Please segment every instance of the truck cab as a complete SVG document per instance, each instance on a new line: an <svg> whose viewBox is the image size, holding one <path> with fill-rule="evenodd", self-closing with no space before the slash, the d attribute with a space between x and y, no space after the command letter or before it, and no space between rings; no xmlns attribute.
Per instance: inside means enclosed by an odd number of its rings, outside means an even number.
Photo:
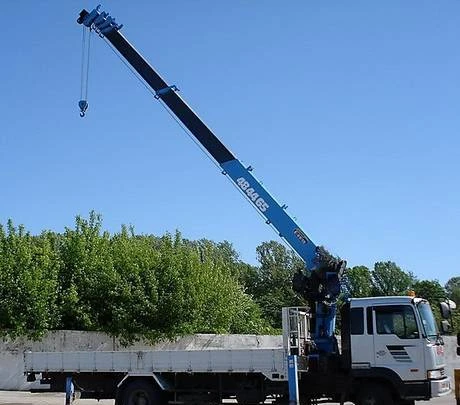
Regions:
<svg viewBox="0 0 460 405"><path fill-rule="evenodd" d="M380 381L385 381L405 399L409 400L418 399L427 399L448 394L451 390L451 379L445 373L445 364L444 343L438 331L434 316L427 300L408 296L378 297L350 299L344 310L344 318L349 317L349 343L346 337L342 346L348 360L352 374L358 382L362 378Z"/></svg>

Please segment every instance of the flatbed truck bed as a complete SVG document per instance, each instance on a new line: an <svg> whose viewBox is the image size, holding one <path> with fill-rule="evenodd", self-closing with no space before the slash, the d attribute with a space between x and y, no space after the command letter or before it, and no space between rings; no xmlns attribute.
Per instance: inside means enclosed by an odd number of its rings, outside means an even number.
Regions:
<svg viewBox="0 0 460 405"><path fill-rule="evenodd" d="M25 352L25 373L127 373L138 374L157 373L260 373L269 379L282 381L287 380L287 356L284 348L249 349L229 350L222 349L200 350L135 351L53 352Z"/></svg>

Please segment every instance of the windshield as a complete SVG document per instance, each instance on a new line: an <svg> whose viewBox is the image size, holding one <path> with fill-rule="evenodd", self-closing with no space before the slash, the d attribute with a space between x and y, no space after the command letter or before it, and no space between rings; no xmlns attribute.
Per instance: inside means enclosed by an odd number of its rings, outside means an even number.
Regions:
<svg viewBox="0 0 460 405"><path fill-rule="evenodd" d="M435 319L432 312L430 305L426 301L422 301L417 304L418 311L420 315L425 334L429 339L438 337L438 332Z"/></svg>

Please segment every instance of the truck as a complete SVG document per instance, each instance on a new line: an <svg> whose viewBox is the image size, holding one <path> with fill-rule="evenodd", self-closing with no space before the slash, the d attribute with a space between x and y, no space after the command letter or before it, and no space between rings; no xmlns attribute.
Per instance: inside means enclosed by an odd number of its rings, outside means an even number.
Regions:
<svg viewBox="0 0 460 405"><path fill-rule="evenodd" d="M451 379L445 372L444 344L428 301L413 296L349 298L337 309L347 262L329 254L325 249L315 244L287 212L285 205L280 205L255 177L251 166L244 166L179 95L177 86L168 84L119 31L123 26L99 6L91 11L81 10L77 22L102 37L132 68L154 95L196 140L250 203L304 261L305 269L296 273L292 288L306 300L306 307L282 308L283 346L270 348L177 351L59 352L25 352L24 357L25 373L29 382L37 378L52 391L66 391L66 401L70 402L76 386L82 398L115 399L115 405L208 404L234 399L240 404L254 405L269 400L282 404L312 404L320 400L341 403L351 401L357 404L406 405L451 393ZM335 334L338 309L341 320L340 342ZM88 106L87 101L82 99L79 103L83 117Z"/></svg>

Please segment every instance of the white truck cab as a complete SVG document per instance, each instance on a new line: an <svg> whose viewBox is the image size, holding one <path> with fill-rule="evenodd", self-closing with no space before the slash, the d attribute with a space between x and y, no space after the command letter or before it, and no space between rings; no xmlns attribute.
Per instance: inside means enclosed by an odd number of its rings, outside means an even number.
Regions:
<svg viewBox="0 0 460 405"><path fill-rule="evenodd" d="M378 297L350 299L350 346L351 368L356 376L368 376L373 378L390 380L407 399L424 397L429 398L446 395L451 392L451 380L444 371L445 364L444 343L438 331L434 317L429 304L426 300L407 296L397 296L395 297Z"/></svg>

